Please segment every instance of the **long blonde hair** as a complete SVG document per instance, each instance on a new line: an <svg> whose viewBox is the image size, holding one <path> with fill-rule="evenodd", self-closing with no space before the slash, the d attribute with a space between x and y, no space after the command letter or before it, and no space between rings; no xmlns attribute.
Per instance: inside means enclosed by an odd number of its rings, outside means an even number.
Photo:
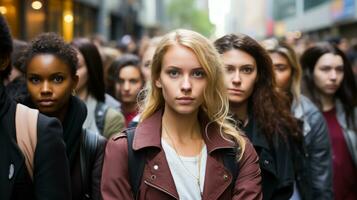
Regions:
<svg viewBox="0 0 357 200"><path fill-rule="evenodd" d="M209 40L198 33L188 30L179 29L165 35L160 42L155 52L152 63L151 72L152 81L147 85L146 92L146 97L140 102L141 114L141 121L149 117L159 109L164 108L165 102L163 97L162 90L155 85L154 82L159 79L162 66L162 61L165 54L169 48L175 45L180 45L188 48L194 52L205 72L208 84L204 91L204 101L200 108L206 113L211 123L215 123L219 126L222 137L227 138L226 136L233 139L238 145L240 154L238 158L241 158L245 149L245 140L240 133L240 132L227 121L232 118L228 117L229 109L229 103L223 78L223 65L217 52Z"/></svg>

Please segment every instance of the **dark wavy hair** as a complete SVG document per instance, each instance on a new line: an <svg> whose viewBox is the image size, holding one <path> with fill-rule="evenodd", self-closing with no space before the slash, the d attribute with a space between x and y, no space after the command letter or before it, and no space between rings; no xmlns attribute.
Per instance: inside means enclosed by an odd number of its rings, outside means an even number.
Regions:
<svg viewBox="0 0 357 200"><path fill-rule="evenodd" d="M88 75L87 87L88 93L94 97L97 101L104 102L105 100L105 87L103 69L103 64L98 48L89 39L85 38L76 38L78 39L74 39L71 43L83 56L87 67Z"/></svg>
<svg viewBox="0 0 357 200"><path fill-rule="evenodd" d="M9 60L13 49L13 46L11 34L8 26L6 21L2 15L0 13L0 63L1 65L8 60ZM7 78L10 73L11 69L11 63L9 62L7 67L2 71L0 71L0 80Z"/></svg>
<svg viewBox="0 0 357 200"><path fill-rule="evenodd" d="M351 127L357 131L356 123L352 123L356 121L356 117L353 110L357 107L357 88L352 69L351 65L346 56L340 49L334 45L327 43L320 43L306 50L301 57L300 61L303 68L303 81L304 79L303 91L321 110L322 106L317 88L314 82L313 74L315 66L320 57L327 53L341 56L343 63L344 78L343 79L340 88L336 92L335 97L339 99L344 107L345 115L347 120L347 124L349 128Z"/></svg>
<svg viewBox="0 0 357 200"><path fill-rule="evenodd" d="M38 36L32 40L28 47L25 51L23 57L23 69L26 74L28 64L36 55L43 54L50 54L55 56L60 59L70 67L71 76L73 77L76 75L76 71L78 62L77 56L75 49L65 42L62 37L55 33L43 33Z"/></svg>
<svg viewBox="0 0 357 200"><path fill-rule="evenodd" d="M293 136L297 136L299 129L296 119L291 115L288 97L282 93L277 91L271 59L268 53L258 42L246 35L242 34L229 34L231 35L226 35L216 40L214 44L219 53L222 54L231 50L240 50L246 52L254 58L257 64L257 80L255 84L253 93L249 99L249 103L253 112L253 116L257 121L259 127L262 128L263 132L270 141L273 135L277 134L286 139L287 132Z"/></svg>

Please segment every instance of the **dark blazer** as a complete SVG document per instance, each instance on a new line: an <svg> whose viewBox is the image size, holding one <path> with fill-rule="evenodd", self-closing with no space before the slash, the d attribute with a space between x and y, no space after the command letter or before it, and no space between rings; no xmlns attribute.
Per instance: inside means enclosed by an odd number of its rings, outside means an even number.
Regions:
<svg viewBox="0 0 357 200"><path fill-rule="evenodd" d="M232 175L228 169L223 164L222 152L229 148L235 148L235 144L223 138L217 125L210 125L205 134L205 128L202 128L202 135L205 141L207 148L207 157L206 170L203 195L202 199L218 200L235 199L262 199L260 170L258 163L258 158L251 143L247 140L246 147L241 160L237 163L239 170L239 174L236 180L233 190L229 187L233 179ZM150 117L139 124L134 135L133 146L134 151L143 149L146 153L146 157L145 166L139 190L139 195L137 199L143 200L148 199L162 200L179 199L175 184L172 176L163 150L161 144L161 120L162 112L158 111ZM122 134L112 138L108 143L106 150L103 168L102 183L101 189L104 200L127 199L133 199L131 188L128 175L128 149L126 136ZM201 127L206 127L207 121L202 120Z"/></svg>
<svg viewBox="0 0 357 200"><path fill-rule="evenodd" d="M272 138L272 140L270 143L268 140L259 128L254 119L250 117L249 122L246 127L243 128L246 134L252 143L259 157L259 164L262 171L262 182L263 200L289 200L293 193L295 176L293 159L293 155L290 149L290 143L289 141L277 136Z"/></svg>
<svg viewBox="0 0 357 200"><path fill-rule="evenodd" d="M0 174L0 200L6 200L27 199L46 200L50 199L56 200L71 199L69 167L65 149L65 145L62 139L62 128L58 120L40 114L38 119L37 130L37 143L34 160L34 181L32 182L26 168L23 155L16 142L15 119L16 103L12 101L6 96L2 85L0 85Z"/></svg>

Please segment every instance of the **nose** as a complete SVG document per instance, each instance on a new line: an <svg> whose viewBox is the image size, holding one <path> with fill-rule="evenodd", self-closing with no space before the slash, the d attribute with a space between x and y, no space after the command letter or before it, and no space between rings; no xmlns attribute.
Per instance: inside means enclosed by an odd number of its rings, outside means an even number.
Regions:
<svg viewBox="0 0 357 200"><path fill-rule="evenodd" d="M181 86L181 91L185 93L190 92L192 90L192 86L190 80L188 76L185 76L182 81Z"/></svg>
<svg viewBox="0 0 357 200"><path fill-rule="evenodd" d="M130 85L129 81L125 81L123 87L123 88L125 91L129 91L130 89Z"/></svg>
<svg viewBox="0 0 357 200"><path fill-rule="evenodd" d="M44 81L41 88L41 95L45 95L44 96L52 94L52 90L50 84L46 81Z"/></svg>
<svg viewBox="0 0 357 200"><path fill-rule="evenodd" d="M240 85L241 84L241 80L239 70L236 70L233 76L233 77L232 81L234 85Z"/></svg>
<svg viewBox="0 0 357 200"><path fill-rule="evenodd" d="M331 70L330 74L329 75L330 80L334 80L333 81L337 79L337 74L336 70Z"/></svg>

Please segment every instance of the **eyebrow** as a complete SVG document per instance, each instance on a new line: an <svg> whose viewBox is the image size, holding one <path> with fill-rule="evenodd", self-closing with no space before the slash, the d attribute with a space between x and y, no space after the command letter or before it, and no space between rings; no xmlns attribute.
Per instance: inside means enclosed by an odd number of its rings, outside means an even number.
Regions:
<svg viewBox="0 0 357 200"><path fill-rule="evenodd" d="M172 69L181 70L182 68L174 66L168 66L169 69ZM204 68L202 67L197 67L195 68L191 69L193 70L204 70Z"/></svg>

